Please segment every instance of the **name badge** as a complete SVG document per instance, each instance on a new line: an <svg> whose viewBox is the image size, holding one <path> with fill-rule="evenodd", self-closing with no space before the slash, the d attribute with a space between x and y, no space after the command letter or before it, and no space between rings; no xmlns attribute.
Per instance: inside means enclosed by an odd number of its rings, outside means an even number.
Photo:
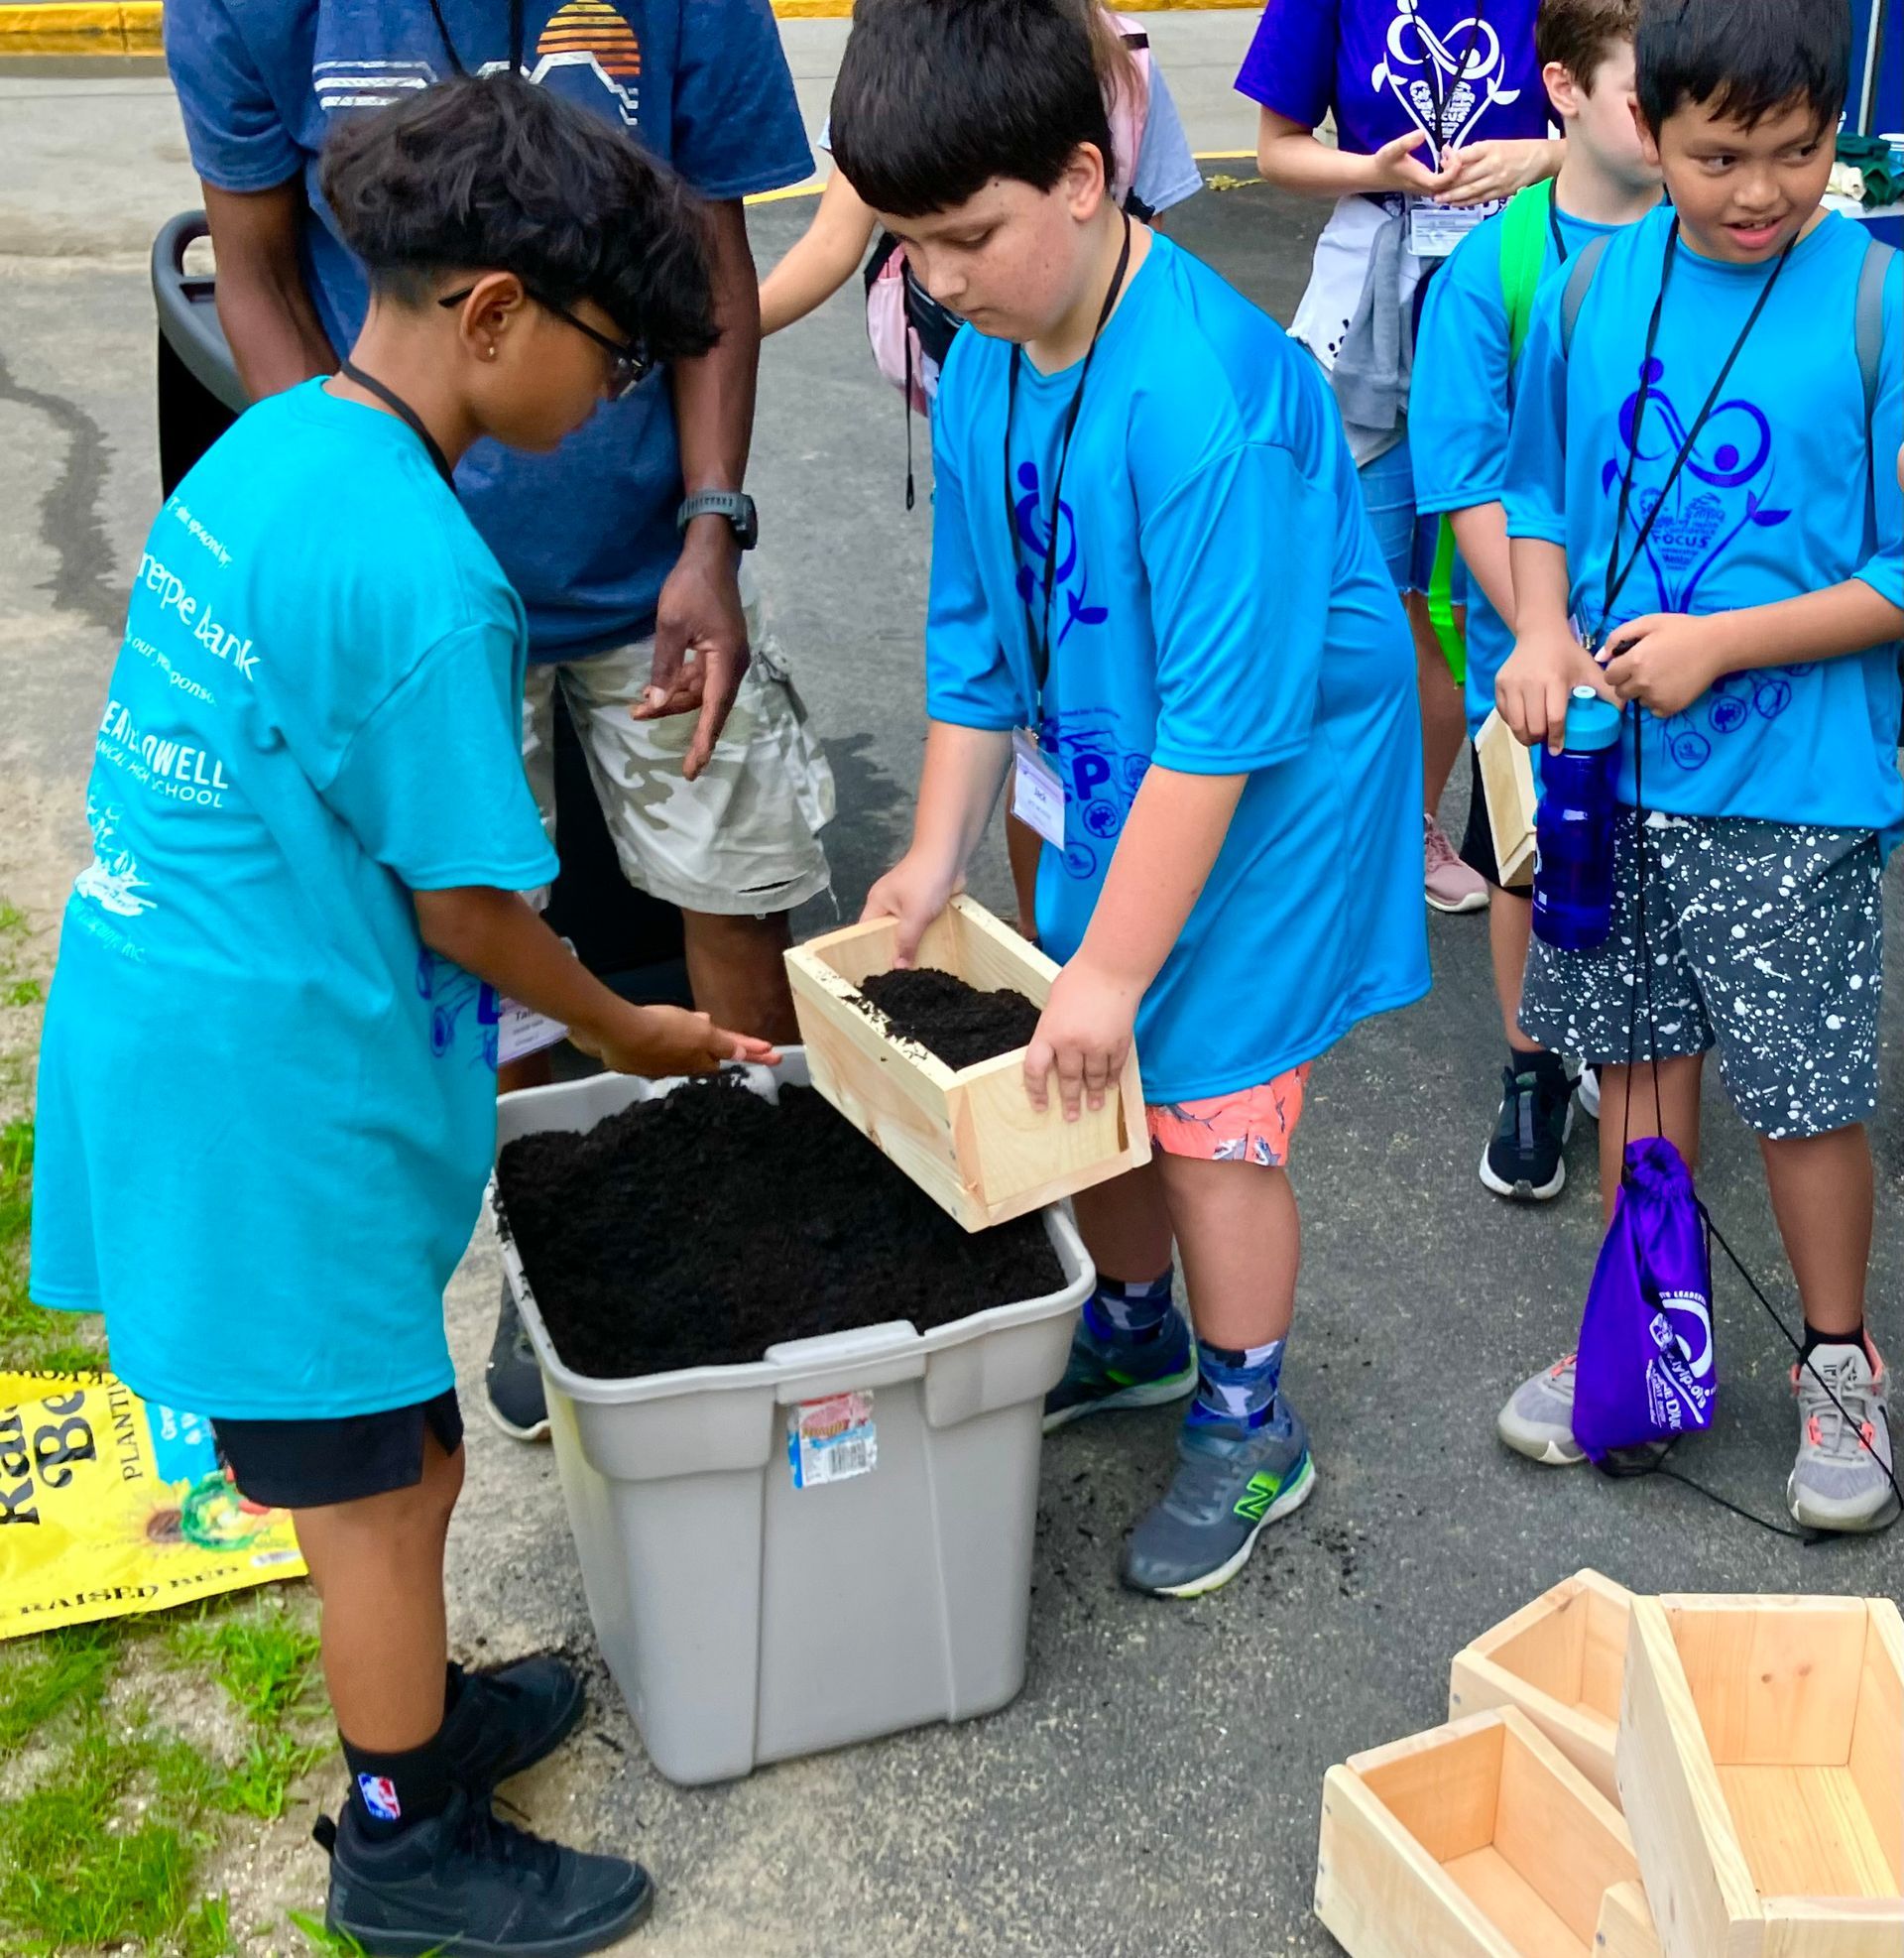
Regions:
<svg viewBox="0 0 1904 1958"><path fill-rule="evenodd" d="M1065 845L1064 791L1055 768L1029 730L1019 729L1012 734L1013 768L1012 813L1031 828L1042 840L1061 850Z"/></svg>
<svg viewBox="0 0 1904 1958"><path fill-rule="evenodd" d="M1408 214L1410 248L1418 258L1436 260L1448 257L1472 231L1505 205L1503 199L1466 206L1443 206L1429 199L1409 199Z"/></svg>
<svg viewBox="0 0 1904 1958"><path fill-rule="evenodd" d="M566 1037L566 1026L512 999L499 995L493 987L483 984L478 1014L483 1021L495 1024L497 1036L497 1065L506 1065L552 1046ZM572 953L574 949L571 941L564 937L561 942Z"/></svg>

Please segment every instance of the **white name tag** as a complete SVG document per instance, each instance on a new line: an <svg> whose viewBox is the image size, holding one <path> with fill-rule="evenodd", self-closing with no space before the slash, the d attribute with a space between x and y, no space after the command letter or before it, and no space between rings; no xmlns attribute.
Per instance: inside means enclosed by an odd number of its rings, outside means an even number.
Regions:
<svg viewBox="0 0 1904 1958"><path fill-rule="evenodd" d="M1013 766L1012 812L1046 842L1061 850L1065 846L1063 786L1050 759L1043 754L1033 734L1020 728L1012 734Z"/></svg>
<svg viewBox="0 0 1904 1958"><path fill-rule="evenodd" d="M1416 256L1423 259L1441 259L1450 255L1467 236L1488 218L1503 207L1504 199L1466 206L1444 206L1427 199L1410 199L1408 208L1409 246Z"/></svg>
<svg viewBox="0 0 1904 1958"><path fill-rule="evenodd" d="M565 1038L567 1030L563 1024L513 1001L501 1000L498 1021L498 1065L505 1065L550 1047Z"/></svg>

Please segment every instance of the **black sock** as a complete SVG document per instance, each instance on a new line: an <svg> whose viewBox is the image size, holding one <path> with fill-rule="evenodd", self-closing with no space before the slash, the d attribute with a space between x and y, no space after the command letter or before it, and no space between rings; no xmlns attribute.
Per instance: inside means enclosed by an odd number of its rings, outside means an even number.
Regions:
<svg viewBox="0 0 1904 1958"><path fill-rule="evenodd" d="M440 1732L416 1749L394 1753L378 1753L360 1748L339 1734L351 1781L351 1801L364 1832L375 1840L386 1839L420 1820L439 1813L447 1805L453 1785Z"/></svg>
<svg viewBox="0 0 1904 1958"><path fill-rule="evenodd" d="M1537 1080L1550 1085L1565 1077L1565 1062L1559 1054L1547 1049L1526 1049L1510 1044L1508 1050L1510 1066L1515 1074L1533 1074Z"/></svg>
<svg viewBox="0 0 1904 1958"><path fill-rule="evenodd" d="M1821 1332L1808 1321L1805 1325L1800 1358L1800 1363L1810 1359L1815 1349L1822 1345L1850 1345L1862 1349L1866 1343L1864 1323L1861 1319L1858 1326L1849 1333Z"/></svg>

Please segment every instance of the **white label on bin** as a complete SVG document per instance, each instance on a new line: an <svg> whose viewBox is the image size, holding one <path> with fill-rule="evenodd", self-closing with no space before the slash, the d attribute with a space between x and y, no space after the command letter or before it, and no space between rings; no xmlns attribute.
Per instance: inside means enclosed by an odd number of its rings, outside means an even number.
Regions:
<svg viewBox="0 0 1904 1958"><path fill-rule="evenodd" d="M847 1479L873 1471L877 1463L877 1430L873 1415L873 1393L854 1392L802 1404L788 1415L788 1458L794 1488L801 1489Z"/></svg>

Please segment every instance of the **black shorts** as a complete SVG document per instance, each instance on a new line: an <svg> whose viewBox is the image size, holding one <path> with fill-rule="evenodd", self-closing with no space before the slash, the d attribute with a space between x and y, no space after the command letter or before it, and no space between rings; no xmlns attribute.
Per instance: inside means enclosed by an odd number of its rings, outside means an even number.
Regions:
<svg viewBox="0 0 1904 1958"><path fill-rule="evenodd" d="M1460 859L1495 889L1507 889L1518 895L1531 896L1532 886L1531 873L1525 881L1511 886L1502 886L1495 854L1478 751L1471 740L1467 745L1471 768L1471 792L1468 818L1458 852Z"/></svg>
<svg viewBox="0 0 1904 1958"><path fill-rule="evenodd" d="M217 1445L242 1495L255 1503L294 1510L326 1507L416 1486L422 1477L425 1428L434 1433L445 1454L453 1454L463 1440L463 1421L454 1388L424 1402L366 1415L279 1419L211 1419Z"/></svg>

